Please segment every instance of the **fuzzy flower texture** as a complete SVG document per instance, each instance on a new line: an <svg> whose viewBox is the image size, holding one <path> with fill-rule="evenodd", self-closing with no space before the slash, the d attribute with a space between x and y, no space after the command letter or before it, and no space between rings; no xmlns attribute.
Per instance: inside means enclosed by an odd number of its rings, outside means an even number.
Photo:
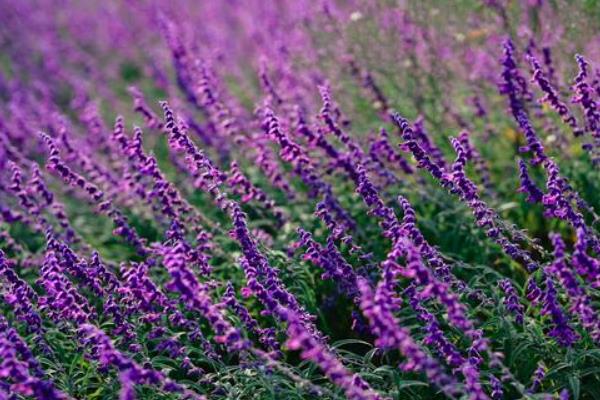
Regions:
<svg viewBox="0 0 600 400"><path fill-rule="evenodd" d="M596 399L599 393L600 305L600 53L597 49L600 11L595 1L542 0L461 2L360 0L130 1L45 0L41 1L0 1L0 400L133 399L387 400Z"/></svg>

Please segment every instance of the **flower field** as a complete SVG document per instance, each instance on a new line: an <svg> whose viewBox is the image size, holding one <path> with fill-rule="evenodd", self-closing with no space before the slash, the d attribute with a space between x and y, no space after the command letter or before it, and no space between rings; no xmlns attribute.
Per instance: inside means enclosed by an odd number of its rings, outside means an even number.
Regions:
<svg viewBox="0 0 600 400"><path fill-rule="evenodd" d="M273 0L140 1L0 0L0 400L35 399L317 399L321 400L448 399L600 399L600 0Z"/></svg>

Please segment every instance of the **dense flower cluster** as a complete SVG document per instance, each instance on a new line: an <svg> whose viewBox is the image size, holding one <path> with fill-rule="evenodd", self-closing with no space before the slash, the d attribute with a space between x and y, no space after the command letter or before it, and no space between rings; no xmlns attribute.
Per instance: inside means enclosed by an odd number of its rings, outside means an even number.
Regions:
<svg viewBox="0 0 600 400"><path fill-rule="evenodd" d="M338 399L367 400L448 398L473 400L594 398L598 391L600 256L600 196L600 62L595 5L567 1L465 2L308 1L123 1L85 2L48 0L41 2L0 2L0 400L35 399Z"/></svg>
<svg viewBox="0 0 600 400"><path fill-rule="evenodd" d="M53 383L44 379L45 374L29 348L14 328L10 327L4 317L0 316L0 354L1 358L0 365L0 395L7 399L10 393L11 396L18 395L32 397L42 399L55 400L68 399L66 395L57 390Z"/></svg>

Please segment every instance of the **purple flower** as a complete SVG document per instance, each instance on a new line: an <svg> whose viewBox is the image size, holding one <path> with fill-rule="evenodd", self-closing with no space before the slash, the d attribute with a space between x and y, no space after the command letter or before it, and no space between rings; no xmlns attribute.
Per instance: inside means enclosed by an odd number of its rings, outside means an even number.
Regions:
<svg viewBox="0 0 600 400"><path fill-rule="evenodd" d="M322 339L322 335L316 328L313 323L314 317L305 311L296 298L285 287L278 274L277 270L270 265L268 260L258 248L256 243L252 238L247 226L245 214L241 210L238 203L232 202L231 211L230 216L233 222L233 229L231 234L238 242L242 249L243 257L240 261L246 275L247 285L244 291L247 295L252 294L258 297L266 308L268 313L274 313L278 304L289 309L301 318L308 328L317 338Z"/></svg>
<svg viewBox="0 0 600 400"><path fill-rule="evenodd" d="M27 323L28 330L37 334L41 334L43 330L42 325L42 319L36 310L34 305L37 301L38 297L34 290L23 280L19 277L15 271L12 263L6 258L4 252L0 251L0 276L7 286L6 292L2 294L3 299L12 309L18 319Z"/></svg>
<svg viewBox="0 0 600 400"><path fill-rule="evenodd" d="M254 200L263 205L265 209L270 210L277 220L278 225L283 225L284 221L284 216L282 211L276 207L274 200L269 197L264 191L253 184L244 174L236 161L231 161L230 168L227 179L225 183L233 189L233 193L241 196L241 202L244 203Z"/></svg>
<svg viewBox="0 0 600 400"><path fill-rule="evenodd" d="M226 194L218 186L225 181L226 175L216 167L212 161L191 141L182 126L175 123L174 114L167 102L163 101L160 103L164 112L165 120L164 128L168 136L168 141L169 145L172 149L185 155L186 164L193 176L197 178L196 184L212 195L217 205L221 208L226 209L228 204Z"/></svg>
<svg viewBox="0 0 600 400"><path fill-rule="evenodd" d="M275 335L275 330L272 328L260 328L258 322L251 315L247 308L239 302L235 295L235 291L231 283L228 281L225 293L222 297L221 301L236 313L248 331L252 333L258 337L260 342L270 351L270 356L274 358L280 358L281 356L280 345Z"/></svg>
<svg viewBox="0 0 600 400"><path fill-rule="evenodd" d="M404 292L409 298L409 305L417 312L417 316L425 325L424 330L427 334L423 340L424 344L435 346L439 354L445 359L449 366L455 368L461 365L466 361L458 349L446 336L435 316L427 310L417 293L415 285L410 285Z"/></svg>
<svg viewBox="0 0 600 400"><path fill-rule="evenodd" d="M262 124L263 129L267 136L279 144L281 158L285 161L293 165L295 172L309 188L314 195L319 194L324 198L323 203L328 210L334 217L337 223L346 231L354 228L355 223L351 217L339 203L333 194L331 186L325 182L319 177L315 168L309 156L299 144L294 141L282 130L278 119L269 107L265 107L262 111L263 115Z"/></svg>
<svg viewBox="0 0 600 400"><path fill-rule="evenodd" d="M404 173L409 174L414 173L414 170L405 158L399 153L395 151L390 142L387 132L383 129L381 129L379 135L379 139L373 142L370 147L369 153L371 157L379 161L382 158L389 163L390 163L396 168L400 168ZM386 169L382 161L378 169Z"/></svg>
<svg viewBox="0 0 600 400"><path fill-rule="evenodd" d="M574 103L580 103L584 111L586 120L586 128L594 133L599 128L600 118L600 114L597 109L596 104L592 96L593 92L592 89L587 82L589 65L583 56L577 54L575 57L579 68L579 72L575 79L574 89L576 94L571 101Z"/></svg>
<svg viewBox="0 0 600 400"><path fill-rule="evenodd" d="M121 236L127 241L142 255L146 255L145 242L129 225L127 218L118 210L114 206L111 200L102 201L104 197L104 193L95 185L89 182L82 176L72 171L64 162L60 156L60 152L53 139L44 133L40 133L42 139L45 143L50 153L46 167L51 171L58 173L64 182L72 186L82 188L94 202L99 203L98 207L101 212L112 218L116 227L113 232L117 235Z"/></svg>
<svg viewBox="0 0 600 400"><path fill-rule="evenodd" d="M246 349L249 345L247 341L242 337L240 332L229 323L223 314L221 307L213 303L210 297L208 287L197 279L193 273L187 266L185 254L185 246L180 243L176 243L169 247L163 248L164 258L163 262L169 273L171 278L167 285L168 289L179 293L183 301L190 309L199 311L208 321L216 334L215 339L218 343L223 343L233 351L240 351Z"/></svg>
<svg viewBox="0 0 600 400"><path fill-rule="evenodd" d="M538 391L541 386L546 374L546 370L545 366L541 363L540 363L534 372L531 386L528 388L527 392L530 393L534 393Z"/></svg>
<svg viewBox="0 0 600 400"><path fill-rule="evenodd" d="M469 138L469 134L467 131L463 131L459 134L458 139L466 154L467 160L473 162L475 169L478 174L485 189L488 194L493 194L493 186L491 180L490 172L488 167L485 161L481 155L475 147L471 143Z"/></svg>
<svg viewBox="0 0 600 400"><path fill-rule="evenodd" d="M63 400L69 398L64 394L55 388L53 383L46 379L44 372L23 339L18 334L16 330L9 326L4 316L0 316L0 378L2 389L6 388L12 394L11 398L17 395L41 399L54 400Z"/></svg>
<svg viewBox="0 0 600 400"><path fill-rule="evenodd" d="M524 306L520 303L518 295L514 287L509 279L501 279L498 283L505 295L503 303L507 311L511 312L515 317L515 322L520 325L524 324L523 323L524 317Z"/></svg>
<svg viewBox="0 0 600 400"><path fill-rule="evenodd" d="M586 281L590 283L593 288L600 288L600 260L599 260L588 255L588 251L590 240L586 230L582 228L578 228L576 231L576 238L577 238L572 256L573 267L578 274L586 279Z"/></svg>
<svg viewBox="0 0 600 400"><path fill-rule="evenodd" d="M559 99L558 94L545 75L537 59L533 55L529 55L528 59L533 69L533 74L532 81L535 81L543 92L546 95L538 101L541 103L547 103L556 110L566 124L568 124L572 129L575 136L579 136L583 134L583 130L580 129L575 118L566 105Z"/></svg>
<svg viewBox="0 0 600 400"><path fill-rule="evenodd" d="M391 112L391 118L400 130L402 138L405 142L401 146L402 149L410 151L417 161L417 167L427 170L434 178L438 179L444 188L448 188L452 186L451 182L447 178L442 169L438 164L430 159L430 157L422 146L417 142L417 135L414 130L410 127L410 123L396 112Z"/></svg>
<svg viewBox="0 0 600 400"><path fill-rule="evenodd" d="M333 279L350 299L354 299L358 295L356 285L357 275L352 267L344 258L335 245L334 240L329 237L325 248L315 241L310 233L301 228L298 228L299 246L306 248L303 258L324 270L324 272L321 276L322 279Z"/></svg>
<svg viewBox="0 0 600 400"><path fill-rule="evenodd" d="M529 100L531 96L527 89L525 80L520 73L514 58L515 47L509 38L504 44L504 58L502 63L504 67L502 74L502 81L499 86L501 94L505 94L508 98L511 112L526 138L527 146L520 148L522 152L532 151L534 157L532 160L533 165L542 163L548 158L544 153L544 148L529 120L525 107L525 102Z"/></svg>
<svg viewBox="0 0 600 400"><path fill-rule="evenodd" d="M585 288L581 286L571 268L568 267L565 257L565 245L560 235L552 233L550 237L554 247L554 260L546 269L560 283L568 295L569 302L571 305L570 311L579 317L582 325L589 333L592 338L596 343L600 343L600 320L596 312L592 306L592 300L586 292Z"/></svg>
<svg viewBox="0 0 600 400"><path fill-rule="evenodd" d="M307 330L301 318L291 310L279 307L277 313L287 324L288 339L287 344L288 348L292 350L301 350L301 358L313 361L333 383L343 389L345 394L348 399L357 400L381 400L382 398L374 392L366 382L357 375L351 373L341 362L338 358L321 343Z"/></svg>
<svg viewBox="0 0 600 400"><path fill-rule="evenodd" d="M138 364L118 350L105 332L91 324L84 324L78 328L79 339L89 350L89 356L99 362L101 367L106 368L113 367L120 371L120 379L123 386L121 389L121 398L131 398L133 395L133 386L137 384L143 384L156 386L168 392L181 393L185 396L192 399L201 400L205 398L172 381L161 372L155 370Z"/></svg>
<svg viewBox="0 0 600 400"><path fill-rule="evenodd" d="M393 307L388 296L385 280L381 281L374 292L367 280L360 278L357 283L361 294L361 310L368 321L371 332L376 336L376 345L386 349L398 349L404 356L406 360L402 367L405 370L413 370L425 373L430 381L438 387L452 396L456 390L453 384L453 379L447 375L436 361L428 356L410 336L408 330L399 326L398 322L392 313Z"/></svg>
<svg viewBox="0 0 600 400"><path fill-rule="evenodd" d="M499 379L492 375L490 377L490 384L492 388L492 392L491 395L492 399L497 400L502 399L504 394L502 383Z"/></svg>
<svg viewBox="0 0 600 400"><path fill-rule="evenodd" d="M570 347L575 342L579 339L579 336L570 325L568 316L565 314L560 305L557 298L557 292L551 277L545 277L545 284L546 286L543 292L542 302L542 315L549 315L552 324L552 328L548 333L549 336L554 337L559 344L566 347Z"/></svg>
<svg viewBox="0 0 600 400"><path fill-rule="evenodd" d="M517 191L528 194L527 201L533 203L537 203L541 202L544 194L538 188L535 183L530 177L528 171L526 162L523 160L519 160L519 174L521 185Z"/></svg>
<svg viewBox="0 0 600 400"><path fill-rule="evenodd" d="M128 89L129 94L133 97L134 107L133 111L141 114L144 119L146 126L151 129L162 129L162 123L159 118L147 104L144 98L143 94L138 88L134 86L130 86Z"/></svg>
<svg viewBox="0 0 600 400"><path fill-rule="evenodd" d="M413 125L414 129L414 137L421 147L422 147L426 154L430 155L432 159L439 168L444 169L447 167L445 159L443 154L441 150L430 138L428 133L425 128L424 122L424 118L420 115L415 121Z"/></svg>

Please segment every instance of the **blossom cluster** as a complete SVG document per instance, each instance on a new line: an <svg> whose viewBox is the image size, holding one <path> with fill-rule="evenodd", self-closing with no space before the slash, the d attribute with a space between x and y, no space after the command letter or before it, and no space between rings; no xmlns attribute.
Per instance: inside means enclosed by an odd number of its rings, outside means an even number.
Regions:
<svg viewBox="0 0 600 400"><path fill-rule="evenodd" d="M34 399L338 399L367 400L448 398L476 400L597 398L597 354L600 348L600 196L600 63L595 6L563 0L448 4L426 0L420 2L280 0L274 4L262 1L155 2L46 0L42 2L0 2L0 400Z"/></svg>

